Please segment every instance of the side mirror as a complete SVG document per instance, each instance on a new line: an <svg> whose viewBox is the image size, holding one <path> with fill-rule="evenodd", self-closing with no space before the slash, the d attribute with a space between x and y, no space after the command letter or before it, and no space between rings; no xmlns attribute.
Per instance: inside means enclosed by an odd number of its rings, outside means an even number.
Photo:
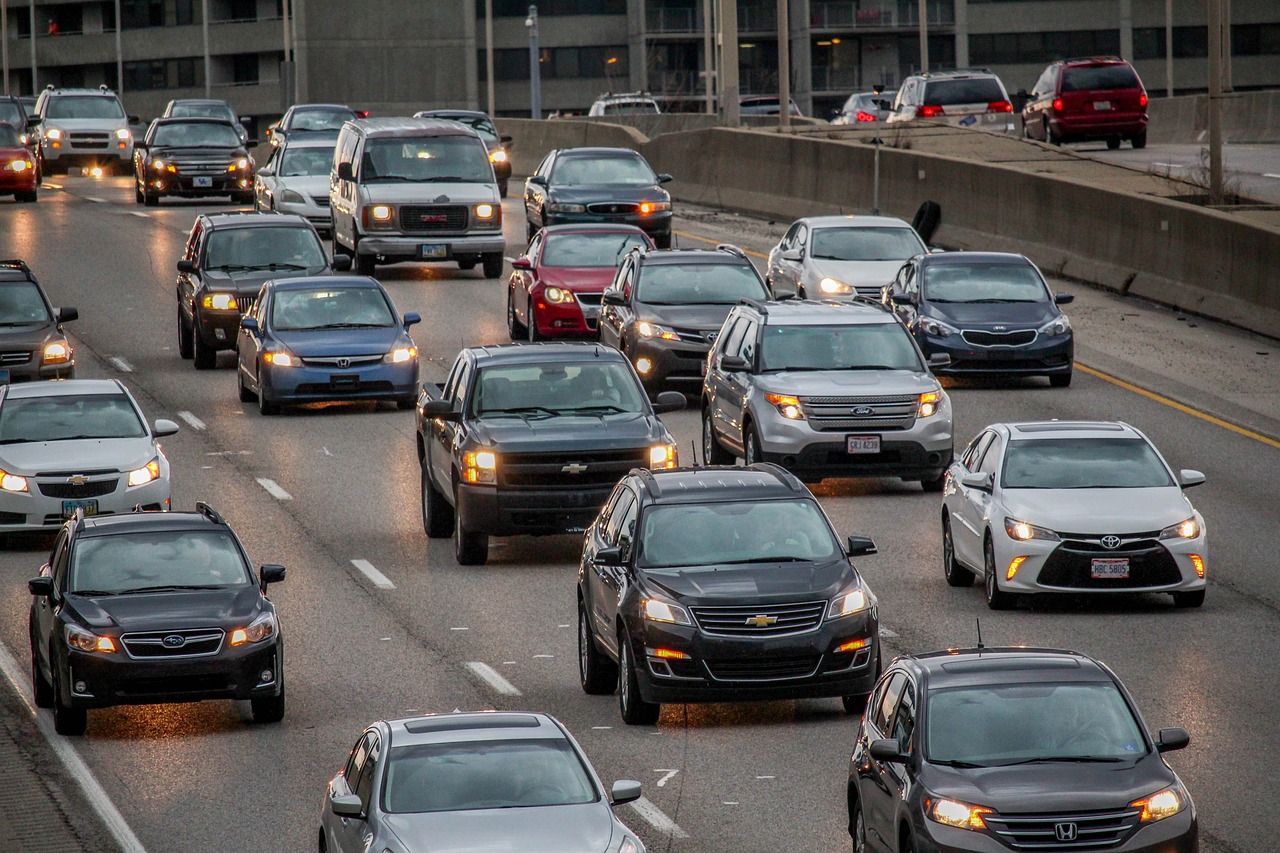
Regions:
<svg viewBox="0 0 1280 853"><path fill-rule="evenodd" d="M403 325L406 329L421 322L421 317L419 313L415 312L409 312L403 315L402 320Z"/></svg>
<svg viewBox="0 0 1280 853"><path fill-rule="evenodd" d="M252 138L245 140L244 146L250 148L255 147L260 144L259 140Z"/></svg>
<svg viewBox="0 0 1280 853"><path fill-rule="evenodd" d="M620 566L624 565L623 549L622 546L613 546L600 549L596 552L595 558L595 562L601 565L610 566Z"/></svg>
<svg viewBox="0 0 1280 853"><path fill-rule="evenodd" d="M915 304L915 299L909 293L901 292L894 292L890 294L890 301L895 305L901 305L903 306Z"/></svg>
<svg viewBox="0 0 1280 853"><path fill-rule="evenodd" d="M947 249L941 246L933 245L928 247L930 254L946 253Z"/></svg>
<svg viewBox="0 0 1280 853"><path fill-rule="evenodd" d="M154 423L153 428L153 432L156 437L164 437L178 433L180 428L176 422L166 419L157 419Z"/></svg>
<svg viewBox="0 0 1280 853"><path fill-rule="evenodd" d="M990 492L993 487L993 475L989 472L969 472L961 476L961 484L966 487L976 489L981 491Z"/></svg>
<svg viewBox="0 0 1280 853"><path fill-rule="evenodd" d="M354 180L354 175L351 162L343 162L338 164L337 171L338 179L346 181Z"/></svg>
<svg viewBox="0 0 1280 853"><path fill-rule="evenodd" d="M868 537L855 535L849 535L847 541L847 552L849 557L876 555L878 551L872 539Z"/></svg>
<svg viewBox="0 0 1280 853"><path fill-rule="evenodd" d="M245 116L241 115L243 116L238 116L237 120L240 124L245 125L252 122L252 116Z"/></svg>
<svg viewBox="0 0 1280 853"><path fill-rule="evenodd" d="M353 261L351 256L343 254L339 254L334 257L330 266L333 271L338 272L346 272L352 270Z"/></svg>
<svg viewBox="0 0 1280 853"><path fill-rule="evenodd" d="M257 331L259 327L256 318L246 316L241 319L240 328L249 331Z"/></svg>
<svg viewBox="0 0 1280 853"><path fill-rule="evenodd" d="M658 394L653 404L653 409L656 414L660 414L683 410L687 406L685 395L677 391L663 391Z"/></svg>
<svg viewBox="0 0 1280 853"><path fill-rule="evenodd" d="M275 170L268 167L263 167L256 172L259 177L271 177L275 175Z"/></svg>
<svg viewBox="0 0 1280 853"><path fill-rule="evenodd" d="M1059 305L1068 304L1074 301L1074 294L1067 292L1060 292L1055 295L1054 302Z"/></svg>
<svg viewBox="0 0 1280 853"><path fill-rule="evenodd" d="M642 787L640 782L631 780L619 780L614 783L611 789L610 799L611 805L619 805L635 801L640 798Z"/></svg>
<svg viewBox="0 0 1280 853"><path fill-rule="evenodd" d="M184 259L178 261L176 265L177 271L181 273L188 274L194 273L196 269L194 262L192 260Z"/></svg>
<svg viewBox="0 0 1280 853"><path fill-rule="evenodd" d="M672 175L665 173L660 173L657 175L658 183L663 184L673 181L674 179Z"/></svg>
<svg viewBox="0 0 1280 853"><path fill-rule="evenodd" d="M602 296L602 305L623 306L627 305L627 300L619 291L605 291Z"/></svg>
<svg viewBox="0 0 1280 853"><path fill-rule="evenodd" d="M148 150L149 146L144 140L139 140L134 143L134 147L136 151L144 151Z"/></svg>
<svg viewBox="0 0 1280 853"><path fill-rule="evenodd" d="M26 123L28 128L34 128L41 124L43 120L40 116L33 116L28 118Z"/></svg>
<svg viewBox="0 0 1280 853"><path fill-rule="evenodd" d="M514 141L512 135L500 135L499 140L504 146L511 144Z"/></svg>
<svg viewBox="0 0 1280 853"><path fill-rule="evenodd" d="M33 596L40 597L49 597L53 595L54 591L54 583L52 577L42 575L28 580L28 587L29 591Z"/></svg>
<svg viewBox="0 0 1280 853"><path fill-rule="evenodd" d="M892 739L885 738L872 741L869 749L871 757L883 762L889 762L906 763L907 757L900 752L898 741Z"/></svg>
<svg viewBox="0 0 1280 853"><path fill-rule="evenodd" d="M1204 483L1206 479L1205 475L1199 471L1191 469L1181 469L1179 477L1179 483L1182 488L1185 489L1200 485Z"/></svg>
<svg viewBox="0 0 1280 853"><path fill-rule="evenodd" d="M332 812L336 815L342 817L349 817L360 818L364 815L361 801L358 796L352 794L332 797L330 801L330 807Z"/></svg>
<svg viewBox="0 0 1280 853"><path fill-rule="evenodd" d="M720 360L720 368L725 371L732 372L742 372L751 370L751 365L746 359L740 356L722 356Z"/></svg>
<svg viewBox="0 0 1280 853"><path fill-rule="evenodd" d="M1019 97L1025 99L1029 97L1027 90L1023 89L1019 89L1015 94Z"/></svg>
<svg viewBox="0 0 1280 853"><path fill-rule="evenodd" d="M546 177L541 175L534 175L527 178L527 183L543 187L548 187L548 181Z"/></svg>
<svg viewBox="0 0 1280 853"><path fill-rule="evenodd" d="M455 410L451 401L447 400L440 400L432 399L424 402L422 406L422 411L424 416L441 419L447 421L457 421L461 420L461 413Z"/></svg>
<svg viewBox="0 0 1280 853"><path fill-rule="evenodd" d="M1189 733L1184 729L1179 727L1167 727L1159 729L1156 742L1157 751L1161 753L1183 749L1190 743Z"/></svg>
<svg viewBox="0 0 1280 853"><path fill-rule="evenodd" d="M260 567L259 576L260 586L264 593L268 584L283 582L286 577L286 567L279 564L265 564Z"/></svg>
<svg viewBox="0 0 1280 853"><path fill-rule="evenodd" d="M57 313L57 323L63 323L77 320L79 316L77 308L73 307L65 307L59 309Z"/></svg>
<svg viewBox="0 0 1280 853"><path fill-rule="evenodd" d="M127 115L126 118L128 123L134 125L140 124L141 122L140 116L136 115Z"/></svg>
<svg viewBox="0 0 1280 853"><path fill-rule="evenodd" d="M943 368L950 366L952 360L950 354L944 353L934 353L929 356L927 364L930 369Z"/></svg>
<svg viewBox="0 0 1280 853"><path fill-rule="evenodd" d="M799 261L803 260L803 249L797 248L793 248L782 251L780 255L781 259L789 261Z"/></svg>
<svg viewBox="0 0 1280 853"><path fill-rule="evenodd" d="M511 260L510 262L513 269L524 270L530 270L533 266L532 261L526 257L518 257Z"/></svg>

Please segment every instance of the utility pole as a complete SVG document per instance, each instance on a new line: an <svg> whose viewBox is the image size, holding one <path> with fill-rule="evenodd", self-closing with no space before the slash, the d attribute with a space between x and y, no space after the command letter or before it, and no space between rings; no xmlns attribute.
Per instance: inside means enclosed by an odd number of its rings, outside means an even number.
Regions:
<svg viewBox="0 0 1280 853"><path fill-rule="evenodd" d="M542 119L541 100L540 59L538 16L536 5L530 5L525 23L529 36L530 80L531 117L536 120Z"/></svg>
<svg viewBox="0 0 1280 853"><path fill-rule="evenodd" d="M493 0L485 0L485 34L486 56L487 103L489 117L493 118L496 108L494 72L493 9Z"/></svg>
<svg viewBox="0 0 1280 853"><path fill-rule="evenodd" d="M1222 0L1207 0L1208 21L1209 79L1208 114L1210 187L1209 186L1210 204L1221 204L1223 187L1221 110L1222 94Z"/></svg>
<svg viewBox="0 0 1280 853"><path fill-rule="evenodd" d="M920 50L921 62L920 71L923 73L929 71L928 23L927 18L927 0L918 0L918 9L920 29Z"/></svg>
<svg viewBox="0 0 1280 853"><path fill-rule="evenodd" d="M719 13L719 25L721 48L721 66L719 70L721 111L724 123L730 127L738 127L740 122L739 46L738 37L738 0L720 0Z"/></svg>
<svg viewBox="0 0 1280 853"><path fill-rule="evenodd" d="M114 36L116 55L117 84L116 88L118 96L122 97L124 93L123 70L122 39L121 32L122 28L121 9L121 0L114 0L115 24L115 32Z"/></svg>
<svg viewBox="0 0 1280 853"><path fill-rule="evenodd" d="M10 94L10 73L8 46L7 7L7 0L0 0L0 63L3 67L3 90L6 95Z"/></svg>
<svg viewBox="0 0 1280 853"><path fill-rule="evenodd" d="M1233 91L1232 56L1231 19L1232 19L1231 0L1222 0L1221 25L1222 32L1223 66L1223 91L1229 93Z"/></svg>
<svg viewBox="0 0 1280 853"><path fill-rule="evenodd" d="M705 114L715 114L714 91L714 68L713 7L713 0L703 0L704 36Z"/></svg>
<svg viewBox="0 0 1280 853"><path fill-rule="evenodd" d="M785 131L790 129L790 61L789 30L789 0L778 0L778 58L779 92L779 126Z"/></svg>
<svg viewBox="0 0 1280 853"><path fill-rule="evenodd" d="M32 95L37 97L39 93L38 80L37 53L36 48L36 23L35 0L30 0L29 10L30 30L30 55Z"/></svg>
<svg viewBox="0 0 1280 853"><path fill-rule="evenodd" d="M202 31L205 97L211 99L211 62L209 40L209 7L208 0L202 0L201 4L202 16Z"/></svg>
<svg viewBox="0 0 1280 853"><path fill-rule="evenodd" d="M1165 43L1165 61L1166 97L1174 97L1173 50L1173 0L1165 0Z"/></svg>
<svg viewBox="0 0 1280 853"><path fill-rule="evenodd" d="M281 109L283 113L292 105L294 88L293 84L295 72L292 49L290 0L283 0L282 7L282 29L284 53L284 60L281 67Z"/></svg>

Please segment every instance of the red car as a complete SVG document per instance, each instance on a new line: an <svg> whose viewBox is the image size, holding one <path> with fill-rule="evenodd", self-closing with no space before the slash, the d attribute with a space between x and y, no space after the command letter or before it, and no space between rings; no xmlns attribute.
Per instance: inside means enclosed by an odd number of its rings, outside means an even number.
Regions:
<svg viewBox="0 0 1280 853"><path fill-rule="evenodd" d="M13 127L5 123L0 123L0 196L12 194L18 202L33 202L37 201L36 164L29 150L23 144Z"/></svg>
<svg viewBox="0 0 1280 853"><path fill-rule="evenodd" d="M1147 112L1148 96L1136 72L1128 62L1117 57L1095 57L1054 62L1045 69L1028 98L1022 112L1025 138L1042 140L1056 145L1068 142L1104 140L1111 149L1119 148L1123 140L1129 140L1135 150L1146 146L1148 117Z"/></svg>
<svg viewBox="0 0 1280 853"><path fill-rule="evenodd" d="M552 338L596 338L601 295L613 279L618 261L635 246L655 247L650 237L638 227L620 224L566 224L545 226L534 236L524 254L512 262L513 271L508 284L507 317L511 339L535 341Z"/></svg>

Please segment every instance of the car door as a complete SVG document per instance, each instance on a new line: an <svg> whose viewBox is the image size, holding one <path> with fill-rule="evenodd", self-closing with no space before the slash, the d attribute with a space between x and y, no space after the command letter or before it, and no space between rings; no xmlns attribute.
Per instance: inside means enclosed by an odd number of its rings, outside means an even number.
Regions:
<svg viewBox="0 0 1280 853"><path fill-rule="evenodd" d="M731 413L726 409L723 402L727 377L720 364L723 355L739 342L747 320L743 317L730 314L724 329L708 354L704 384L709 415L713 431L716 435L725 436L729 434L729 425L732 421Z"/></svg>
<svg viewBox="0 0 1280 853"><path fill-rule="evenodd" d="M512 278L512 308L521 324L527 326L532 320L530 308L531 302L530 291L537 282L538 265L545 238L540 231L530 242L523 256L533 265L529 270L513 269Z"/></svg>
<svg viewBox="0 0 1280 853"><path fill-rule="evenodd" d="M984 566L983 540L992 505L992 494L986 490L962 485L958 486L962 499L959 513L960 525L953 527L953 538L958 558L968 566L979 569ZM977 456L973 473L990 473L994 481L1003 451L1002 441L994 431L987 431L990 438Z"/></svg>
<svg viewBox="0 0 1280 853"><path fill-rule="evenodd" d="M353 748L345 768L329 784L330 801L336 797L357 794L365 773L372 766L371 755L379 739L374 731L365 732ZM361 818L334 815L329 813L332 840L336 847L335 853L366 853L368 848L365 844L368 827L367 821Z"/></svg>
<svg viewBox="0 0 1280 853"><path fill-rule="evenodd" d="M615 512L611 517L609 529L613 536L614 544L621 549L622 564L612 567L613 571L605 577L602 592L604 592L602 603L606 613L606 627L617 625L621 602L632 582L634 547L639 507L639 501L629 487L620 500ZM615 632L610 630L605 635L609 646L616 656L620 655Z"/></svg>
<svg viewBox="0 0 1280 853"><path fill-rule="evenodd" d="M788 230L782 239L770 253L766 277L773 288L775 295L794 292L791 288L794 280L789 276L782 255L794 247L796 235L801 227L801 222L795 222Z"/></svg>
<svg viewBox="0 0 1280 853"><path fill-rule="evenodd" d="M603 301L598 325L601 342L621 350L624 331L633 314L630 304L634 274L634 260L627 256L620 265L613 281L606 291L626 304L607 304Z"/></svg>
<svg viewBox="0 0 1280 853"><path fill-rule="evenodd" d="M589 580L593 628L602 644L617 652L615 627L620 594L624 587L624 570L622 566L602 564L593 554ZM599 533L600 548L610 548L620 544L620 533L629 516L633 528L636 514L636 496L624 483L612 503L608 519Z"/></svg>
<svg viewBox="0 0 1280 853"><path fill-rule="evenodd" d="M430 425L429 452L433 478L441 492L453 502L453 469L455 458L455 448L466 427L462 420L454 421L434 417ZM450 402L453 410L463 413L462 418L467 416L469 386L473 370L472 364L465 354L460 356L443 389L442 398Z"/></svg>
<svg viewBox="0 0 1280 853"><path fill-rule="evenodd" d="M36 645L34 650L50 674L51 678L56 678L53 659L49 656L50 642L56 629L56 616L66 580L68 542L69 536L65 526L57 535L50 553L49 561L41 568L40 576L52 576L54 583L54 596L38 596L33 600L32 613L34 624L34 636L32 640Z"/></svg>
<svg viewBox="0 0 1280 853"><path fill-rule="evenodd" d="M200 285L197 279L200 274L200 267L199 260L203 242L203 231L202 220L197 218L186 243L182 259L193 262L198 270L194 273L179 272L177 279L177 296L179 303L179 309L185 322L190 325L194 317L194 294Z"/></svg>
<svg viewBox="0 0 1280 853"><path fill-rule="evenodd" d="M544 224L542 212L546 203L547 187L532 180L536 176L549 182L549 177L556 152L552 151L546 156L526 183L525 188L524 202L527 221L540 227Z"/></svg>
<svg viewBox="0 0 1280 853"><path fill-rule="evenodd" d="M282 149L272 149L268 159L256 173L255 178L255 207L259 210L272 210L273 200L276 195L277 171L282 158Z"/></svg>
<svg viewBox="0 0 1280 853"><path fill-rule="evenodd" d="M877 788L887 793L887 822L880 825L887 830L895 825L897 817L907 806L914 781L914 773L911 763L907 762L877 762L880 779ZM905 675L898 704L885 736L896 741L900 752L908 756L915 756L915 726L918 703L915 682Z"/></svg>
<svg viewBox="0 0 1280 853"><path fill-rule="evenodd" d="M859 788L868 842L880 851L896 851L896 829L894 821L895 802L897 795L896 782L887 769L889 762L881 762L871 756L869 747L865 753L868 766L862 777L863 781ZM867 741L890 737L893 717L907 681L906 673L897 670L889 676L875 706L869 706L866 711Z"/></svg>
<svg viewBox="0 0 1280 853"><path fill-rule="evenodd" d="M729 444L742 452L745 442L744 425L751 386L751 373L747 370L723 371L724 379L720 392L721 401L720 408L723 414L725 435ZM744 318L736 343L731 341L724 354L739 356L754 366L759 342L759 322L753 318Z"/></svg>
<svg viewBox="0 0 1280 853"><path fill-rule="evenodd" d="M269 311L268 307L271 297L271 291L268 285L264 284L255 300L248 316L252 317L259 328L247 329L241 326L237 335L238 369L243 373L246 386L260 391L259 374L265 341L265 326Z"/></svg>

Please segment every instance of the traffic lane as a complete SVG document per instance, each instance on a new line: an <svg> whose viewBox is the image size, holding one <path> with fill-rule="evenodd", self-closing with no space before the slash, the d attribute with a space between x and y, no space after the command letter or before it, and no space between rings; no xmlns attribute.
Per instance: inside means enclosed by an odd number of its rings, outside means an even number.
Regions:
<svg viewBox="0 0 1280 853"><path fill-rule="evenodd" d="M1102 143L1070 145L1071 149L1097 160L1116 163L1190 182L1206 188L1208 180L1207 145L1201 144L1150 144L1144 149L1135 150L1127 146L1109 152ZM1222 149L1224 185L1245 196L1259 201L1280 203L1280 146L1263 144L1225 144Z"/></svg>

